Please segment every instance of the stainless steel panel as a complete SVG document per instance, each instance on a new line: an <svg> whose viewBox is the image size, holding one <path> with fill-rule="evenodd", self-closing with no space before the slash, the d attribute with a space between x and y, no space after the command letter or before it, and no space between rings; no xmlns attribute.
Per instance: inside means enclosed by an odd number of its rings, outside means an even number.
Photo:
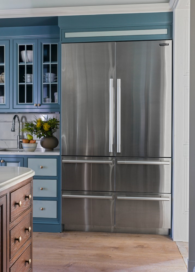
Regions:
<svg viewBox="0 0 195 272"><path fill-rule="evenodd" d="M61 194L66 196L62 198L62 223L64 226L64 230L81 230L88 231L93 230L112 231L114 222L114 200L111 194L108 193L104 194L93 194L91 191L89 195L85 193L75 192L72 193L68 192L64 192Z"/></svg>
<svg viewBox="0 0 195 272"><path fill-rule="evenodd" d="M145 230L145 233L149 233L151 230L158 229L167 229L167 230L171 228L171 195L167 194L168 195L140 195L140 200L133 200L132 197L138 197L138 195L121 195L120 193L120 197L131 197L127 200L116 199L116 213L115 217L116 222L115 226L116 230L127 231L131 231L137 230L137 234L140 231ZM163 198L158 201L157 200L151 201L152 196L154 198ZM142 201L142 197L148 197L148 201L144 199ZM167 201L167 198L169 198L169 201ZM161 200L165 198L165 200Z"/></svg>
<svg viewBox="0 0 195 272"><path fill-rule="evenodd" d="M160 41L145 41L143 42L116 42L116 78L121 80L121 152L117 152L117 156L142 157L171 157L171 118L172 114L171 110L172 100L172 41L165 41L170 46L159 46Z"/></svg>
<svg viewBox="0 0 195 272"><path fill-rule="evenodd" d="M109 128L109 101L110 79L115 79L115 43L82 43L80 44L62 44L62 88L61 86L62 99L61 103L62 105L62 123L61 127L62 141L62 155L95 156L108 156L113 154L109 150ZM113 111L114 109L114 101L115 97L113 91ZM114 122L113 124L113 132L114 130Z"/></svg>
<svg viewBox="0 0 195 272"><path fill-rule="evenodd" d="M123 159L117 159L116 168L116 191L128 192L135 193L171 193L171 159L167 158L161 159L135 159L125 158Z"/></svg>
<svg viewBox="0 0 195 272"><path fill-rule="evenodd" d="M114 162L112 158L90 157L64 157L63 155L62 162L63 160L62 167L62 190L74 191L74 190L97 191L114 191Z"/></svg>

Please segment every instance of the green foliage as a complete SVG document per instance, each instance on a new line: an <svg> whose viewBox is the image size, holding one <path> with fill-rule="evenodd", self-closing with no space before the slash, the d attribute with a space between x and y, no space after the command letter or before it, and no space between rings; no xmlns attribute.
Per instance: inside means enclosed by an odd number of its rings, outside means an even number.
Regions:
<svg viewBox="0 0 195 272"><path fill-rule="evenodd" d="M55 118L52 118L46 121L42 121L40 118L30 122L26 122L24 128L21 130L24 132L26 132L32 135L34 135L38 138L45 137L51 137L56 132L59 127L59 120Z"/></svg>

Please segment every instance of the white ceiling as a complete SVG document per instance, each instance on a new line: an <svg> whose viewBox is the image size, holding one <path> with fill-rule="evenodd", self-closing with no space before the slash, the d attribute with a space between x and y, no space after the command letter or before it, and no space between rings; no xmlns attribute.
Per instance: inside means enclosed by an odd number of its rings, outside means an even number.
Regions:
<svg viewBox="0 0 195 272"><path fill-rule="evenodd" d="M89 6L110 5L120 5L139 4L146 4L169 3L169 0L15 0L17 1L10 0L4 1L6 0L0 0L0 10L11 9L20 9L39 8L60 7L66 7L85 6Z"/></svg>

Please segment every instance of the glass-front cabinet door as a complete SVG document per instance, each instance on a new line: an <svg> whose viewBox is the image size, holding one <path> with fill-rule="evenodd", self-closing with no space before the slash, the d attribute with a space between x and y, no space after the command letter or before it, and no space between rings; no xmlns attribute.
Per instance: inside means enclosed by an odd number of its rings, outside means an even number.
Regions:
<svg viewBox="0 0 195 272"><path fill-rule="evenodd" d="M0 112L3 111L5 110L3 109L8 109L10 106L9 81L10 76L9 63L9 41L0 41Z"/></svg>
<svg viewBox="0 0 195 272"><path fill-rule="evenodd" d="M41 80L40 78L41 92L40 100L39 104L41 104L41 108L46 108L55 109L59 108L59 45L57 40L43 40L45 41L41 41L39 46L41 54L40 59L41 57L41 68L40 66L41 72Z"/></svg>
<svg viewBox="0 0 195 272"><path fill-rule="evenodd" d="M38 75L37 66L37 42L32 40L18 40L14 42L14 51L15 57L14 55L15 67L14 79L15 87L14 108L18 108L27 109L31 108L35 109L38 107L37 92L37 79Z"/></svg>

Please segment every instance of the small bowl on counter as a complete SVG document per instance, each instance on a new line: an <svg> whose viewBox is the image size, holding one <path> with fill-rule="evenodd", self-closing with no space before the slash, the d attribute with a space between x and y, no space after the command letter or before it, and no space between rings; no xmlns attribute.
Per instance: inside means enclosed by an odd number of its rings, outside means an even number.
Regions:
<svg viewBox="0 0 195 272"><path fill-rule="evenodd" d="M34 152L35 151L37 147L37 143L23 143L25 142L22 143L23 149L25 152Z"/></svg>

